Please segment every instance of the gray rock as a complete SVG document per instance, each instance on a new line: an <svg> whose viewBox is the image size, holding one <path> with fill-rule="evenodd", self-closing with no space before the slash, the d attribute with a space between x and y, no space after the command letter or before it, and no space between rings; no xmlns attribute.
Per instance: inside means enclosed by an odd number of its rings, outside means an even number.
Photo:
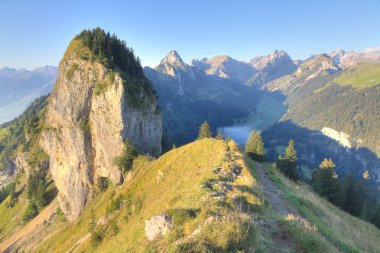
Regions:
<svg viewBox="0 0 380 253"><path fill-rule="evenodd" d="M165 214L160 215L151 217L151 219L145 221L145 234L149 241L153 241L156 238L164 235L170 231L173 227L174 226L172 220L170 216L166 214Z"/></svg>
<svg viewBox="0 0 380 253"><path fill-rule="evenodd" d="M141 151L156 156L161 153L161 142L162 128L161 115L156 113L156 103L146 102L145 108L136 108L129 106L125 89L121 77L116 73L113 83L109 83L103 92L96 94L94 88L100 83L104 86L107 82L107 74L109 70L100 63L81 60L75 57L67 57L60 63L57 83L50 97L46 115L46 126L39 144L50 157L50 168L52 176L59 191L58 197L63 211L71 221L77 219L85 205L94 197L95 191L94 182L98 182L100 178L110 178L114 184L122 183L122 174L113 163L114 158L120 155L126 138L136 148ZM76 65L76 69L70 77L66 73Z"/></svg>

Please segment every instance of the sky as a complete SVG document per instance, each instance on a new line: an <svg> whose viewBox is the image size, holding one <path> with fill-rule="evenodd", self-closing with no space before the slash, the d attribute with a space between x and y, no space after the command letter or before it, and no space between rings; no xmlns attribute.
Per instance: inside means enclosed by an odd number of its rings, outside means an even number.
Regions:
<svg viewBox="0 0 380 253"><path fill-rule="evenodd" d="M269 54L275 50L285 50L295 59L304 59L314 54L340 49L361 51L367 47L380 47L380 0L249 0L155 0L112 1L88 0L0 0L0 68L5 66L31 69L46 65L58 65L70 40L83 29L100 27L115 34L126 42L141 59L144 66L155 66L171 50L176 50L187 63L193 59L225 54L237 59L247 61L256 56Z"/></svg>

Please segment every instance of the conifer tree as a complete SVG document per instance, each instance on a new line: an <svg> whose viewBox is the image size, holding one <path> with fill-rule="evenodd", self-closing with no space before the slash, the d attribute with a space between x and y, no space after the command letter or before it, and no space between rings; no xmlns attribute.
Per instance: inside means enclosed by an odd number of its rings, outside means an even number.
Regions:
<svg viewBox="0 0 380 253"><path fill-rule="evenodd" d="M208 123L207 122L206 120L200 127L198 138L198 140L206 138L211 138L212 136L212 132L210 127Z"/></svg>
<svg viewBox="0 0 380 253"><path fill-rule="evenodd" d="M285 151L285 159L289 161L294 163L296 162L298 158L297 157L297 153L294 147L294 142L292 138L289 142L287 147Z"/></svg>
<svg viewBox="0 0 380 253"><path fill-rule="evenodd" d="M351 173L350 175L346 176L342 184L342 208L346 211L355 216L359 216L362 212L363 205L364 203L365 195L363 187L362 182L356 181Z"/></svg>
<svg viewBox="0 0 380 253"><path fill-rule="evenodd" d="M223 135L221 132L218 132L215 138L217 140L224 140L224 136Z"/></svg>
<svg viewBox="0 0 380 253"><path fill-rule="evenodd" d="M339 186L338 177L335 171L335 165L331 159L325 159L321 163L319 167L313 174L313 186L314 190L322 196L325 197L334 204L339 205L340 203L339 190Z"/></svg>
<svg viewBox="0 0 380 253"><path fill-rule="evenodd" d="M285 155L283 156L279 156L279 158L277 162L276 163L276 167L281 171L288 177L293 180L297 180L298 178L296 163L298 159L297 157L297 153L294 147L294 142L292 138L289 142L287 147L285 151Z"/></svg>
<svg viewBox="0 0 380 253"><path fill-rule="evenodd" d="M252 131L247 141L245 148L245 152L254 160L260 162L264 161L265 151L264 145L262 139L260 132L256 131Z"/></svg>
<svg viewBox="0 0 380 253"><path fill-rule="evenodd" d="M137 156L138 155L137 151L133 148L133 146L129 144L128 140L127 140L124 145L123 151L121 156L117 157L114 159L114 163L119 169L121 171L124 173L132 169L133 161Z"/></svg>

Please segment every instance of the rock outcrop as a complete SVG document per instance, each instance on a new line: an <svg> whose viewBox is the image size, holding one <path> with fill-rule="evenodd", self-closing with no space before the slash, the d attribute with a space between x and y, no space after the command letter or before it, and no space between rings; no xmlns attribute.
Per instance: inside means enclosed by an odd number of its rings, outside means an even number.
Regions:
<svg viewBox="0 0 380 253"><path fill-rule="evenodd" d="M151 217L151 219L145 221L145 234L149 241L153 241L156 238L164 235L170 231L173 227L174 226L172 220L172 219L169 215L163 214Z"/></svg>
<svg viewBox="0 0 380 253"><path fill-rule="evenodd" d="M62 210L70 220L75 220L83 208L94 195L94 185L102 178L109 178L113 183L118 184L122 182L122 174L113 163L114 158L120 155L126 140L136 148L142 152L157 156L161 151L161 144L162 126L161 117L157 110L155 101L143 98L147 94L139 93L138 96L144 100L144 106L132 106L128 99L127 90L130 80L123 79L119 73L105 66L98 61L79 57L71 48L77 43L77 37L71 43L59 67L58 79L49 100L46 116L45 129L42 133L40 144L49 157L51 174L59 191L58 195ZM89 49L85 48L81 51Z"/></svg>

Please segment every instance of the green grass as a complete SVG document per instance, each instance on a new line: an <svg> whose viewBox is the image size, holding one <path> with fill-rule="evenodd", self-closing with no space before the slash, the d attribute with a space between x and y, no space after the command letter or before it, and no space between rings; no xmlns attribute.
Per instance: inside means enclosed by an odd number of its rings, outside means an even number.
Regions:
<svg viewBox="0 0 380 253"><path fill-rule="evenodd" d="M245 166L242 155L234 142L227 143L210 139L204 139L170 151L157 160L151 161L142 156L135 160L131 180L120 187L113 187L97 197L84 211L80 219L69 226L65 225L61 229L38 248L36 252L66 252L77 240L90 232L89 225L91 221L104 217L105 225L98 225L92 237L76 248L76 252L180 252L188 250L235 252L239 250L257 250L259 237L250 212L243 211L235 204L234 199L238 199L251 208L258 208L263 202L253 189L256 185L256 181ZM145 236L145 221L155 216L163 213L171 215L175 226L167 235L149 243ZM218 186L223 183L231 185L232 190L226 193L226 200L220 200L212 197L220 190ZM118 198L122 199L120 208L110 208L110 204ZM236 166L241 169L239 177L233 177L230 173ZM218 168L229 173L225 174L215 172ZM200 233L192 234L196 229L200 229Z"/></svg>
<svg viewBox="0 0 380 253"><path fill-rule="evenodd" d="M367 63L363 64L360 64L356 66L350 68L345 71L338 77L331 82L337 83L341 85L350 85L358 89L366 88L374 86L380 84L380 64Z"/></svg>
<svg viewBox="0 0 380 253"><path fill-rule="evenodd" d="M9 195L0 205L0 242L12 235L15 231L23 226L22 217L26 208L28 204L27 195L26 190L22 186L26 184L26 179L22 178L16 187L17 203L10 209L8 206L10 199Z"/></svg>
<svg viewBox="0 0 380 253"><path fill-rule="evenodd" d="M309 185L303 184L297 184L289 180L283 176L271 166L267 164L266 168L270 177L284 193L289 202L309 220L313 224L317 226L319 233L335 246L344 252L380 252L380 246L378 242L380 237L380 232L375 226L350 215L346 213L313 192Z"/></svg>
<svg viewBox="0 0 380 253"><path fill-rule="evenodd" d="M311 231L307 229L301 224L296 221L288 221L282 218L279 222L280 232L289 240L293 242L296 246L296 248L300 249L304 252L312 253L329 252L333 250L328 243L319 233L315 231Z"/></svg>

